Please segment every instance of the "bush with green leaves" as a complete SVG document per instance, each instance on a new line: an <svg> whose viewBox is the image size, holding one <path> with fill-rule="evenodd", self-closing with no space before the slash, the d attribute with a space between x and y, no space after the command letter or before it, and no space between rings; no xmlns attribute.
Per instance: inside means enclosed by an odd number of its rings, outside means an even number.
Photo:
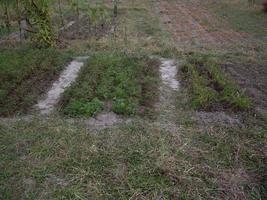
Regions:
<svg viewBox="0 0 267 200"><path fill-rule="evenodd" d="M35 26L33 26L32 37L33 41L40 46L54 46L55 44L55 37L53 31L51 20L51 12L50 14L51 4L52 0L38 0L34 1L30 0L24 0L23 3L24 3L24 7L27 13L28 20Z"/></svg>

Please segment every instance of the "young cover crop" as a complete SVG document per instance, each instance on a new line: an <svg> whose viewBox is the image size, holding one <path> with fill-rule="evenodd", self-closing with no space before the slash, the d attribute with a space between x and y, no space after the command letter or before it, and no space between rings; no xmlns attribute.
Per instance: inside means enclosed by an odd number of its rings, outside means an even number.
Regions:
<svg viewBox="0 0 267 200"><path fill-rule="evenodd" d="M81 72L79 79L72 87L65 92L62 102L63 105L62 112L67 115L76 117L77 116L92 116L105 109L119 114L132 115L140 113L144 114L153 110L154 101L157 99L158 68L158 64L157 60L149 59L148 57L137 55L118 52L101 52L93 55L89 60L90 60Z"/></svg>
<svg viewBox="0 0 267 200"><path fill-rule="evenodd" d="M181 71L182 71L184 80L188 83L191 99L191 106L196 109L213 110L223 109L238 110L246 110L251 108L251 103L250 99L243 94L239 89L234 82L225 77L222 71L217 63L214 59L209 56L205 55L194 54L188 56L186 63L182 66Z"/></svg>
<svg viewBox="0 0 267 200"><path fill-rule="evenodd" d="M70 61L71 54L52 49L34 49L30 46L26 47L22 47L15 49L8 49L0 50L0 116L6 116L23 113L30 109L32 105L36 102L40 94L44 93L46 89L59 73L67 62Z"/></svg>

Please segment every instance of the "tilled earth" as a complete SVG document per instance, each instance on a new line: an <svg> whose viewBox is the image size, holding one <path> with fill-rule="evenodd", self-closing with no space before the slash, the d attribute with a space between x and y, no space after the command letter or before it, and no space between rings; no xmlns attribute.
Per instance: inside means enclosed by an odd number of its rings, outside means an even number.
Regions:
<svg viewBox="0 0 267 200"><path fill-rule="evenodd" d="M225 65L226 70L230 75L244 90L246 94L253 98L253 102L256 108L256 111L259 112L264 115L267 115L267 77L267 69L266 71L267 65L265 64L236 64L233 63Z"/></svg>

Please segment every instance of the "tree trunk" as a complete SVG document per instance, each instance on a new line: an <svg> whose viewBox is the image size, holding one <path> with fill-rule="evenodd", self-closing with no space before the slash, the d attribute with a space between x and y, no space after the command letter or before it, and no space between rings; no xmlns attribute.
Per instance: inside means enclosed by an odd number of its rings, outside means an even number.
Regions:
<svg viewBox="0 0 267 200"><path fill-rule="evenodd" d="M77 23L76 21L77 27L78 33L80 30L80 15L79 4L79 0L76 0L76 19Z"/></svg>
<svg viewBox="0 0 267 200"><path fill-rule="evenodd" d="M6 16L5 23L6 27L8 31L8 34L10 32L10 28L11 26L10 22L10 18L7 4L5 2L5 9L4 7L5 11L5 18Z"/></svg>
<svg viewBox="0 0 267 200"><path fill-rule="evenodd" d="M118 17L117 16L118 12L117 4L117 0L114 0L114 12L113 10L114 18Z"/></svg>
<svg viewBox="0 0 267 200"><path fill-rule="evenodd" d="M20 8L20 4L19 0L16 0L16 4L17 14L18 15L17 18L18 16L17 21L19 28L20 36L20 40L22 40L22 35L21 20L21 15Z"/></svg>
<svg viewBox="0 0 267 200"><path fill-rule="evenodd" d="M65 29L64 20L62 10L61 4L61 0L58 0L59 11L60 13L61 24L64 29Z"/></svg>

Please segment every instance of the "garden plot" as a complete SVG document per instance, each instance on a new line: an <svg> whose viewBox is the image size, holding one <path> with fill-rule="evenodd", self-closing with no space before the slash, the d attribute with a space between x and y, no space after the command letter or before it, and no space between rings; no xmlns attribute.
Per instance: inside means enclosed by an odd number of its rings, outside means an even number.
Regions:
<svg viewBox="0 0 267 200"><path fill-rule="evenodd" d="M37 101L40 95L43 94L50 85L57 77L65 64L70 60L72 54L52 49L34 49L30 46L19 47L15 49L4 49L0 50L0 83L1 81L0 90L0 116L10 116L16 114L24 114L28 112Z"/></svg>
<svg viewBox="0 0 267 200"><path fill-rule="evenodd" d="M54 109L55 105L57 104L60 99L61 94L63 93L65 89L71 85L75 80L76 79L81 68L84 64L85 60L89 57L78 57L68 65L64 71L63 71L58 80L54 83L52 87L48 92L46 98L38 102L39 103L35 106L41 113L42 114L47 114L51 113Z"/></svg>
<svg viewBox="0 0 267 200"><path fill-rule="evenodd" d="M237 85L233 81L226 77L220 68L216 60L208 55L195 54L187 55L187 59L181 68L183 78L189 90L190 96L190 103L191 107L198 110L213 111L222 111L226 110L231 111L242 111L251 109L252 106L251 101Z"/></svg>
<svg viewBox="0 0 267 200"><path fill-rule="evenodd" d="M129 54L118 52L102 52L93 54L86 66L84 66L76 83L66 90L61 101L61 105L60 112L72 117L87 117L94 116L101 112L112 112L119 114L130 116L138 114L151 114L154 109L154 104L157 98L158 92L158 61L147 57L133 54Z"/></svg>

